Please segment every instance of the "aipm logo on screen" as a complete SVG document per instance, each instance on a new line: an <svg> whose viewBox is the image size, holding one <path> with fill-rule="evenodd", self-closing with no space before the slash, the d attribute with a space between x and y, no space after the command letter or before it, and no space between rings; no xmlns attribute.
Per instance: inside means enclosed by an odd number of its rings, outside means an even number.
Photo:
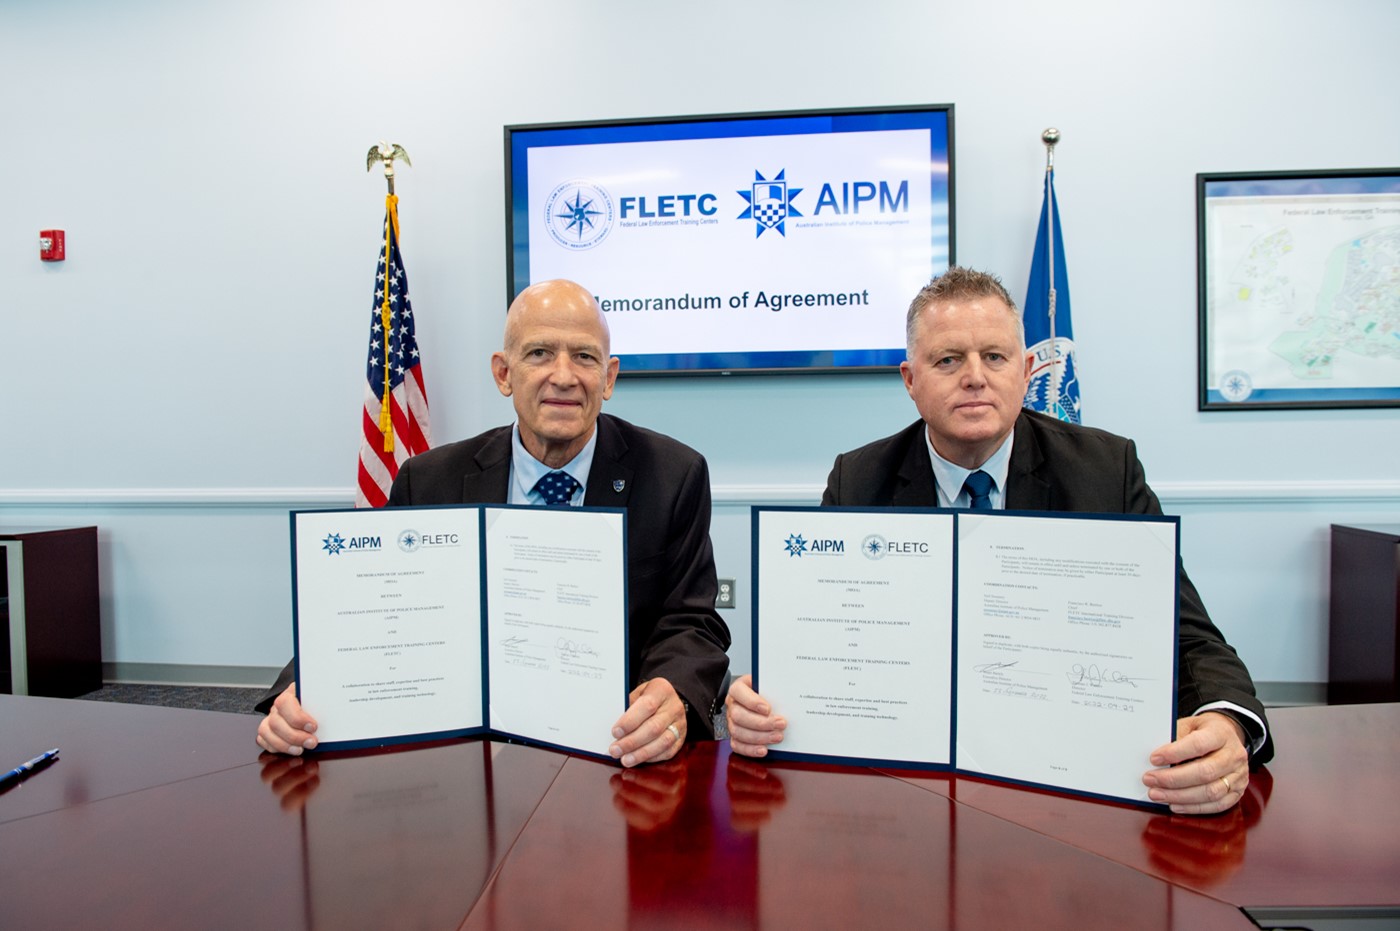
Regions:
<svg viewBox="0 0 1400 931"><path fill-rule="evenodd" d="M904 179L893 192L888 180L823 182L812 215L815 219L828 210L839 215L860 214L863 205L875 202L880 213L907 213L909 209L908 179ZM750 205L736 217L741 220L754 219L757 239L769 228L786 237L785 222L788 218L799 218L803 216L793 204L793 199L805 189L788 186L783 168L770 180L764 178L761 172L755 171L755 180L750 189L735 192Z"/></svg>

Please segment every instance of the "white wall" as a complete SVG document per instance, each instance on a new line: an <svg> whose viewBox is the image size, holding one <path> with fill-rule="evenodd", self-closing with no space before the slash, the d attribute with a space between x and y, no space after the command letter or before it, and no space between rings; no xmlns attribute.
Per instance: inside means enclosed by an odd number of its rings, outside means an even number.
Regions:
<svg viewBox="0 0 1400 931"><path fill-rule="evenodd" d="M12 0L0 7L0 116L9 178L0 217L0 379L0 530L43 523L96 523L103 528L104 657L108 662L275 666L290 653L285 509L348 502L353 480L369 291L382 212L383 180L362 170L363 152L381 137L405 144L415 164L399 173L404 244L438 441L466 436L510 418L484 364L498 340L505 295L501 126L506 123L900 103L955 103L957 259L1004 273L1015 294L1023 288L1040 204L1045 125L1062 129L1057 171L1088 423L1134 436L1167 510L1183 514L1185 559L1214 614L1260 680L1314 682L1326 679L1326 527L1331 521L1400 522L1400 411L1197 413L1194 182L1195 172L1400 165L1398 6L1392 0L1178 3L716 2L700 6L626 0L513 4L254 0L220 4ZM719 570L747 584L747 503L815 499L834 454L900 428L915 415L895 376L624 381L609 409L682 438L708 454L716 487ZM58 266L37 261L37 231L65 228L70 259ZM746 667L748 612L735 612L736 666Z"/></svg>

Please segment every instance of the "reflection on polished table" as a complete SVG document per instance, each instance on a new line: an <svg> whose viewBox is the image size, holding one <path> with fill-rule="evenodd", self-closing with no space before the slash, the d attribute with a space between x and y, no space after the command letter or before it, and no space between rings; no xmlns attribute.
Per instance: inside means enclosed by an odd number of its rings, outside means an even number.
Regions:
<svg viewBox="0 0 1400 931"><path fill-rule="evenodd" d="M1400 704L1278 709L1270 714L1280 752L1269 771L1255 773L1243 804L1220 817L1183 818L948 775L750 761L730 756L726 744L696 743L670 763L635 770L519 745L470 740L297 759L257 756L252 716L0 695L0 768L57 745L60 761L0 794L0 926L263 928L745 928L877 927L1182 929L1255 927L1239 907L1400 905L1400 810L1392 792L1400 761Z"/></svg>

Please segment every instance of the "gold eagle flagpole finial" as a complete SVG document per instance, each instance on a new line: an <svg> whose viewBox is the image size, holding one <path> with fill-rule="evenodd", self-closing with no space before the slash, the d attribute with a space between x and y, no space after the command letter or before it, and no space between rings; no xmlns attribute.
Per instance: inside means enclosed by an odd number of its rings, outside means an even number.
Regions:
<svg viewBox="0 0 1400 931"><path fill-rule="evenodd" d="M402 146L396 143L389 143L381 140L378 144L369 149L367 155L367 171L371 170L376 162L382 162L389 195L394 194L394 177L395 173L394 164L395 159L400 159L407 165L411 166L411 161L407 152Z"/></svg>

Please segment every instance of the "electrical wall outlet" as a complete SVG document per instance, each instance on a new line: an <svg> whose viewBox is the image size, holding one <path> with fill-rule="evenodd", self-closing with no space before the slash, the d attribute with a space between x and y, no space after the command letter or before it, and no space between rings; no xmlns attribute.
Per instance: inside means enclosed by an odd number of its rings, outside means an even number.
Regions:
<svg viewBox="0 0 1400 931"><path fill-rule="evenodd" d="M735 579L719 578L718 583L718 592L715 604L717 609L731 609L736 606Z"/></svg>

